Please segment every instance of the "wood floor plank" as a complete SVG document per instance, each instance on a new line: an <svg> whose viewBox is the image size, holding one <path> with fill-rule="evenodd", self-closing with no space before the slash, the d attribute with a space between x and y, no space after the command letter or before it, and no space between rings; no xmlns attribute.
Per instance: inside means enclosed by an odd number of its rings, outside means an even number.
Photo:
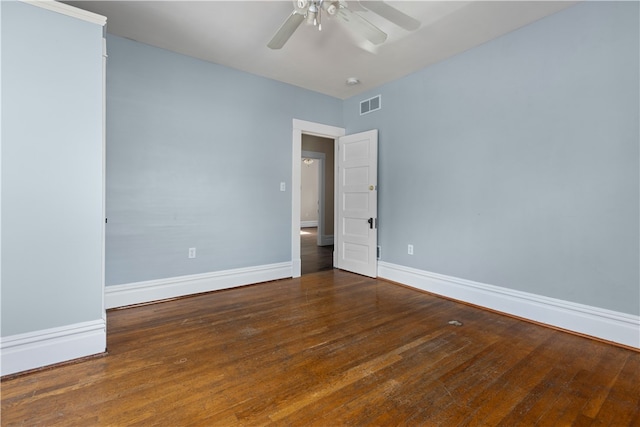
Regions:
<svg viewBox="0 0 640 427"><path fill-rule="evenodd" d="M304 275L321 271L333 269L333 253L334 245L320 246L317 245L318 227L301 228L300 242L301 250L301 273Z"/></svg>
<svg viewBox="0 0 640 427"><path fill-rule="evenodd" d="M639 418L640 406L640 359L629 356L620 373L617 377L614 385L610 390L606 400L601 407L596 419L602 422L606 425L631 425L631 421Z"/></svg>
<svg viewBox="0 0 640 427"><path fill-rule="evenodd" d="M590 419L595 419L597 415L606 401L611 390L615 385L625 364L626 359L631 356L627 352L611 351L604 352L599 363L599 368L594 369L593 373L592 383L589 392L589 397L585 406L581 409L580 413Z"/></svg>
<svg viewBox="0 0 640 427"><path fill-rule="evenodd" d="M299 277L107 312L107 356L5 379L1 383L1 426L28 425L66 426L123 425L289 426L396 425L426 426L491 425L517 426L522 425L638 425L640 398L640 353L575 336L412 290L395 284L331 269ZM449 320L459 320L463 326L452 326Z"/></svg>
<svg viewBox="0 0 640 427"><path fill-rule="evenodd" d="M468 346L468 342L461 343L456 340L447 339L445 330L437 330L422 338L420 344L402 350L402 359L396 363L362 379L344 388L340 396L331 396L323 401L317 402L312 409L298 416L305 424L331 424L327 421L346 419L356 425L365 425L379 423L378 417L385 414L394 413L398 416L402 402L403 389L411 389L422 381L424 371L439 368L445 370L445 363L438 357L428 357L446 354L448 359L454 359L454 354L459 354ZM287 423L294 420L287 419ZM417 358L422 359L418 363Z"/></svg>
<svg viewBox="0 0 640 427"><path fill-rule="evenodd" d="M588 382L590 378L589 372L597 368L597 363L601 356L601 352L594 351L577 355L573 354L572 349L584 338L569 336L564 336L561 342L556 341L556 346L553 357L554 365L548 373L500 422L501 426L524 425L563 425L562 414L573 414L570 421L564 421L564 425L570 425L576 413L585 405L587 400ZM573 411L567 410L573 405Z"/></svg>

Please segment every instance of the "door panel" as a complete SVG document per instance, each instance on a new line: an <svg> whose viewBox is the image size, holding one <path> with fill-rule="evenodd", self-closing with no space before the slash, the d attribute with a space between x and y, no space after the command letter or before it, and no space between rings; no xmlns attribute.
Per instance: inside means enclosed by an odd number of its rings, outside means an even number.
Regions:
<svg viewBox="0 0 640 427"><path fill-rule="evenodd" d="M372 277L377 277L377 261L376 257L377 233L377 129L361 133L345 136L338 139L338 219L337 242L336 247L338 268Z"/></svg>

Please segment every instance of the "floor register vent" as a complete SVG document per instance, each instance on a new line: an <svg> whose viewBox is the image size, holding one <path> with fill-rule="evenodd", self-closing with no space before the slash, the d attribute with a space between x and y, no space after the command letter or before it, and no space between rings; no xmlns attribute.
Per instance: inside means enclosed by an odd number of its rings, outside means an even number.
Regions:
<svg viewBox="0 0 640 427"><path fill-rule="evenodd" d="M381 109L381 95L376 96L360 102L360 116L371 112L376 111Z"/></svg>

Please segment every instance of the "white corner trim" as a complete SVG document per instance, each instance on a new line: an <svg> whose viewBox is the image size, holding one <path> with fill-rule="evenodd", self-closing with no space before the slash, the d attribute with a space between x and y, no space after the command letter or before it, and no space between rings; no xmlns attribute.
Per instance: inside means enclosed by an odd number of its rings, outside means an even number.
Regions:
<svg viewBox="0 0 640 427"><path fill-rule="evenodd" d="M300 227L302 228L313 227L317 227L318 225L318 221L316 220L311 220L307 221L301 221L300 223Z"/></svg>
<svg viewBox="0 0 640 427"><path fill-rule="evenodd" d="M292 265L289 261L281 263L207 273L183 276L118 285L105 286L105 304L107 309L161 300L171 298L247 285L285 278L292 277Z"/></svg>
<svg viewBox="0 0 640 427"><path fill-rule="evenodd" d="M380 261L378 261L378 276L398 283L443 296L567 330L640 349L640 316L633 315L510 289L439 274Z"/></svg>
<svg viewBox="0 0 640 427"><path fill-rule="evenodd" d="M298 277L301 277L301 266L302 268L301 258L297 258L292 261L292 276L290 276L294 278Z"/></svg>
<svg viewBox="0 0 640 427"><path fill-rule="evenodd" d="M293 128L301 131L306 134L315 135L323 137L336 137L345 136L346 130L342 128L324 124L306 121L293 118Z"/></svg>
<svg viewBox="0 0 640 427"><path fill-rule="evenodd" d="M85 21L103 26L106 25L107 18L103 16L62 3L52 0L20 0L26 3L45 9L65 15L80 19Z"/></svg>
<svg viewBox="0 0 640 427"><path fill-rule="evenodd" d="M106 324L104 318L92 321L84 322L65 326L4 337L0 338L1 370L0 375L4 376L20 372L39 368L54 364L105 352L106 348Z"/></svg>

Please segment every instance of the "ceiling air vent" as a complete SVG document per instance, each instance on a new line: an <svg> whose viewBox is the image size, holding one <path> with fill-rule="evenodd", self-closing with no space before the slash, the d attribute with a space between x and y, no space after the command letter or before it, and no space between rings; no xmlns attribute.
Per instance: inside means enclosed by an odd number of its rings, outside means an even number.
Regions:
<svg viewBox="0 0 640 427"><path fill-rule="evenodd" d="M362 115L381 109L381 94L374 97L360 102L360 115Z"/></svg>

